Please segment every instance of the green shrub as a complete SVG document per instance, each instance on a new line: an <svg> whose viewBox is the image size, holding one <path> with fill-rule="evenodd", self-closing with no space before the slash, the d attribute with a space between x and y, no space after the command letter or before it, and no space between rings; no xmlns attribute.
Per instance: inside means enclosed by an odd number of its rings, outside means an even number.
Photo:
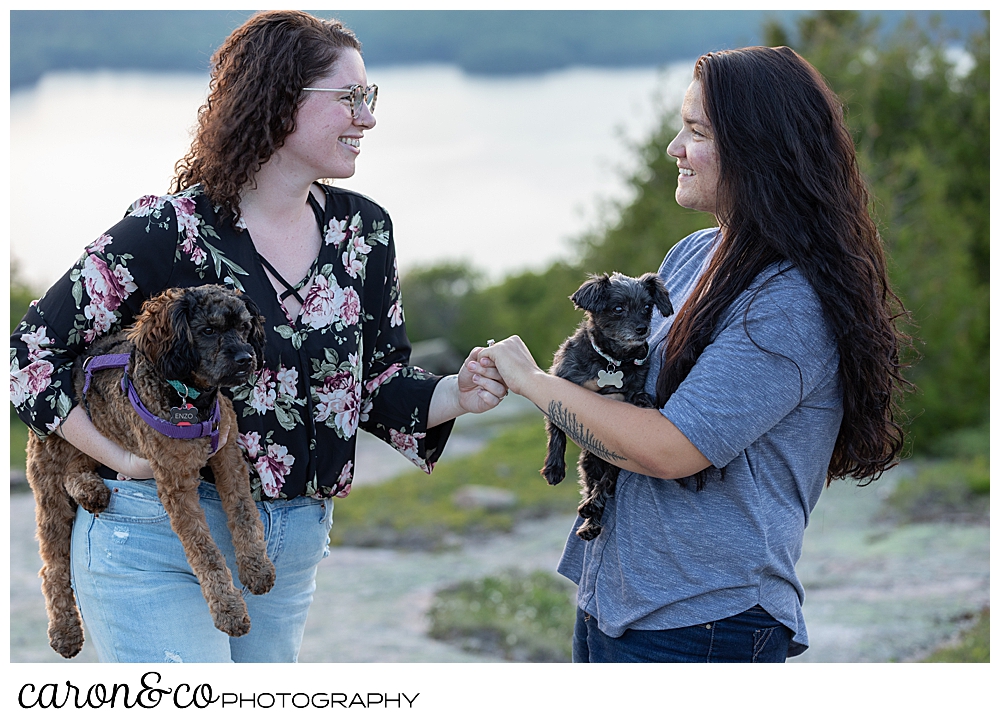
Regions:
<svg viewBox="0 0 1000 723"><path fill-rule="evenodd" d="M24 470L26 465L26 447L28 439L28 429L21 421L12 414L11 416L10 435L10 469Z"/></svg>
<svg viewBox="0 0 1000 723"><path fill-rule="evenodd" d="M10 332L12 333L26 313L31 302L41 295L33 289L21 278L17 259L11 259L10 278Z"/></svg>
<svg viewBox="0 0 1000 723"><path fill-rule="evenodd" d="M487 286L480 272L463 263L447 263L410 270L401 280L408 334L413 342L443 337L463 356L475 346L484 346L488 336L498 340L514 334L520 335L541 368L550 367L555 350L583 318L583 313L575 308L569 297L588 276L585 272L573 265L557 262L544 271L524 271L507 277L498 283Z"/></svg>
<svg viewBox="0 0 1000 723"><path fill-rule="evenodd" d="M887 248L892 285L913 317L906 331L917 339L915 352L903 354L913 365L906 373L917 389L904 400L913 452L928 455L945 434L978 424L989 415L989 383L990 59L989 14L984 14L985 27L966 38L964 48L972 62L966 72L958 72L950 52L955 39L939 24L918 25L912 18L888 34L881 33L877 19L856 11L820 11L799 17L794 32L772 25L765 31L765 45L788 44L814 64L845 103L845 113L858 149L858 161L872 188L874 215Z"/></svg>
<svg viewBox="0 0 1000 723"><path fill-rule="evenodd" d="M943 436L935 442L930 451L933 456L948 458L957 458L969 460L982 457L988 460L990 451L989 422L982 425L958 430Z"/></svg>
<svg viewBox="0 0 1000 723"><path fill-rule="evenodd" d="M517 520L572 513L578 504L579 495L575 474L575 460L579 450L570 443L566 455L569 470L565 481L554 487L547 485L539 472L546 454L546 439L543 419L533 418L500 433L476 454L451 460L446 457L429 476L416 470L379 485L357 489L347 498L337 501L331 543L358 546L408 547L427 549L445 548L455 535L486 534L510 531ZM515 504L508 509L464 508L455 504L454 495L466 484L499 488L514 493Z"/></svg>
<svg viewBox="0 0 1000 723"><path fill-rule="evenodd" d="M438 591L428 614L431 622L430 637L454 643L466 650L519 661L536 662L569 662L571 658L572 635L575 617L575 587L562 577L540 571L526 573L515 570L509 570L497 575L471 581L464 581Z"/></svg>
<svg viewBox="0 0 1000 723"><path fill-rule="evenodd" d="M989 467L987 457L977 457L971 460L959 459L917 462L913 473L902 478L886 499L882 514L884 518L903 523L946 521L953 522L983 521L988 519L989 509Z"/></svg>
<svg viewBox="0 0 1000 723"><path fill-rule="evenodd" d="M12 258L10 273L10 332L12 333L26 313L31 302L41 295L28 286L20 277L17 260ZM27 442L27 428L15 414L13 405L9 405L10 427L10 446L11 468L23 470L25 466L25 449Z"/></svg>
<svg viewBox="0 0 1000 723"><path fill-rule="evenodd" d="M990 663L990 611L987 607L980 615L973 627L963 633L959 641L954 645L945 647L936 651L921 662L954 663Z"/></svg>

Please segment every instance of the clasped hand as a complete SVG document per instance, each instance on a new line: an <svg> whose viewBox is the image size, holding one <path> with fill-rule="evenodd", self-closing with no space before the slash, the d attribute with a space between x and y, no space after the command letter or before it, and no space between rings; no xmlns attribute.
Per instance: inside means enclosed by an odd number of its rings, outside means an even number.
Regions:
<svg viewBox="0 0 1000 723"><path fill-rule="evenodd" d="M514 335L479 351L478 356L479 363L484 365L489 364L499 373L498 377L503 384L512 391L522 396L526 396L526 387L534 375L544 374L534 360L528 348L518 336Z"/></svg>
<svg viewBox="0 0 1000 723"><path fill-rule="evenodd" d="M458 374L459 403L464 411L474 413L484 412L496 407L509 391L492 360L480 357L485 348L475 347L470 353Z"/></svg>

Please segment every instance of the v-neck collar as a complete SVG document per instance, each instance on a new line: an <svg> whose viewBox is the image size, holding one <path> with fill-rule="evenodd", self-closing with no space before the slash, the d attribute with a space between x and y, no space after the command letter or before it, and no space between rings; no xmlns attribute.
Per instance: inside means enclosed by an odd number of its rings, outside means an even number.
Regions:
<svg viewBox="0 0 1000 723"><path fill-rule="evenodd" d="M246 233L260 272L264 282L268 288L274 288L267 274L268 271L286 289L285 293L275 291L278 306L284 317L290 325L297 326L305 305L305 300L297 293L313 279L318 271L320 257L323 250L323 238L325 225L326 211L312 193L310 188L307 198L307 203L313 212L320 234L321 242L319 250L304 278L294 285L285 280L257 249L249 230L242 218L238 222L237 226ZM293 294L300 303L300 307L294 318L290 318L287 310L284 305L284 300ZM312 184L319 188L325 199L329 202L325 189L317 184Z"/></svg>

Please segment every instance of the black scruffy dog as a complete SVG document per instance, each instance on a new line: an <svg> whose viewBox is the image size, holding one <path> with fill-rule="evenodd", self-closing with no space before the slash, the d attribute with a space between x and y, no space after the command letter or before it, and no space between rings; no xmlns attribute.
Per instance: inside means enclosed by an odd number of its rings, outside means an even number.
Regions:
<svg viewBox="0 0 1000 723"><path fill-rule="evenodd" d="M588 312L576 332L562 344L556 353L550 373L602 394L607 394L637 406L652 408L655 403L644 390L647 374L648 338L653 306L665 317L674 314L668 293L657 274L647 273L638 279L615 273L592 276L570 298L578 308ZM585 520L575 534L585 540L592 540L600 534L602 517L607 497L614 494L619 468L585 449L581 455L578 466L582 500L577 512ZM546 422L548 437L548 450L542 474L551 486L557 484L565 478L566 433L548 418Z"/></svg>

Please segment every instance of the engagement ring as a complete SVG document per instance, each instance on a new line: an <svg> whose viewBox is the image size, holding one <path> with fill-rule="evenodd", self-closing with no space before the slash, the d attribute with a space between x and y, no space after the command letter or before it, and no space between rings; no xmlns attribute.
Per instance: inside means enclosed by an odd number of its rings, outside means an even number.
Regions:
<svg viewBox="0 0 1000 723"><path fill-rule="evenodd" d="M487 342L487 346L490 347L492 346L496 343L494 339L489 339Z"/></svg>

